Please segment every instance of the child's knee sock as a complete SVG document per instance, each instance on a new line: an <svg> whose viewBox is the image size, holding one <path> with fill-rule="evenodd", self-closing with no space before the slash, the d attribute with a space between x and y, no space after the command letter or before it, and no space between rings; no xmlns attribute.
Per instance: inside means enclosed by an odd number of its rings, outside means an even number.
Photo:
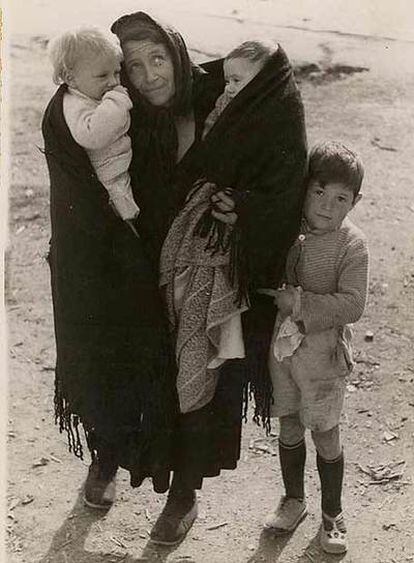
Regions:
<svg viewBox="0 0 414 563"><path fill-rule="evenodd" d="M302 499L304 498L304 472L306 457L306 451L305 440L303 439L295 445L285 445L279 439L279 452L280 462L283 480L287 497Z"/></svg>
<svg viewBox="0 0 414 563"><path fill-rule="evenodd" d="M323 459L318 452L317 455L317 466L320 478L322 497L322 511L332 517L336 517L342 510L341 502L343 475L344 475L344 457L342 451L341 454L335 459L331 461Z"/></svg>

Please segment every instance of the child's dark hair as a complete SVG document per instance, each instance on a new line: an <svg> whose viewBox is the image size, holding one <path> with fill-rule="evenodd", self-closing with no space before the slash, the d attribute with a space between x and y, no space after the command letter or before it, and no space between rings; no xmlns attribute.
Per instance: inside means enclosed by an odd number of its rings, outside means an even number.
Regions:
<svg viewBox="0 0 414 563"><path fill-rule="evenodd" d="M364 169L361 161L357 154L340 142L332 141L328 141L315 145L309 154L308 177L308 181L315 180L319 181L323 185L332 182L340 182L352 189L355 198L359 193L364 175Z"/></svg>

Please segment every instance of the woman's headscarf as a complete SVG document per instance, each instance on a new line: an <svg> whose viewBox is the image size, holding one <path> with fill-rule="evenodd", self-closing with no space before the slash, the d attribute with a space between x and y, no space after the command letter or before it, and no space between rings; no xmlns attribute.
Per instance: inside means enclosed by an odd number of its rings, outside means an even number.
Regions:
<svg viewBox="0 0 414 563"><path fill-rule="evenodd" d="M110 30L118 36L122 47L129 41L136 41L149 40L165 46L170 54L173 62L175 85L175 95L172 103L170 107L175 115L185 115L191 108L192 97L193 75L194 66L190 60L185 42L182 37L176 30L169 26L158 23L146 13L140 11L123 16L114 22ZM126 82L132 95L137 94L139 99L145 99L132 85L125 72Z"/></svg>

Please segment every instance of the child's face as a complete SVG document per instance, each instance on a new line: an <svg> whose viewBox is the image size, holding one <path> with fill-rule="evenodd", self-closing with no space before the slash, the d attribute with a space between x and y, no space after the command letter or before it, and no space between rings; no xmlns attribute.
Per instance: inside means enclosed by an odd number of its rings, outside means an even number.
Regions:
<svg viewBox="0 0 414 563"><path fill-rule="evenodd" d="M263 63L259 61L253 61L243 58L234 58L224 61L223 66L225 81L226 85L225 88L225 92L232 98L236 96L254 77L261 70Z"/></svg>
<svg viewBox="0 0 414 563"><path fill-rule="evenodd" d="M355 197L352 189L340 182L329 182L323 186L317 180L311 180L307 190L304 207L304 215L311 229L316 229L323 232L333 231L339 228L346 216L359 200L361 196L359 195Z"/></svg>
<svg viewBox="0 0 414 563"><path fill-rule="evenodd" d="M96 100L100 100L105 93L120 84L120 62L115 55L109 54L86 53L84 57L78 61L73 70L71 78L68 81L69 86L73 87L87 96Z"/></svg>

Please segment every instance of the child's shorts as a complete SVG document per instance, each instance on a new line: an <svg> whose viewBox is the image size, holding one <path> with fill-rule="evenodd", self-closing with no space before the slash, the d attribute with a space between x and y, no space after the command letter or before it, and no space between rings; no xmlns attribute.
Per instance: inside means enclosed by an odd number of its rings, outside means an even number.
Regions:
<svg viewBox="0 0 414 563"><path fill-rule="evenodd" d="M278 417L299 413L302 423L305 427L318 432L324 432L336 426L339 422L343 406L346 382L345 377L350 371L351 367L342 344L339 331L335 328L326 331L306 335L299 347L291 357L285 358L279 363L273 354L273 341L270 349L269 366L273 388L273 394L274 402L271 409L271 416Z"/></svg>

